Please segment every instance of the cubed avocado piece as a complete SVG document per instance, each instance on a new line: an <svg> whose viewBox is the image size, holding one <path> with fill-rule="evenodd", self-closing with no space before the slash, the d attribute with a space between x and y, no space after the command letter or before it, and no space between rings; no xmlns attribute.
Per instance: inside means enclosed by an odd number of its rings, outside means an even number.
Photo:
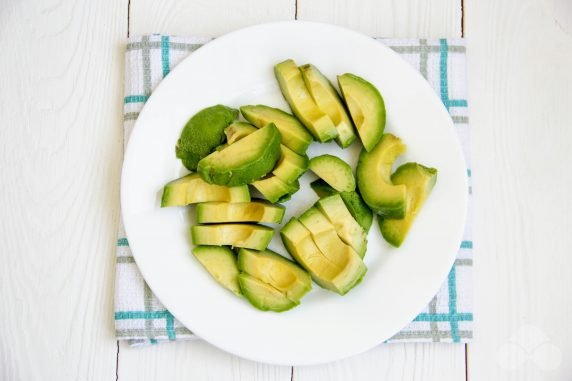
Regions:
<svg viewBox="0 0 572 381"><path fill-rule="evenodd" d="M386 241L397 248L403 243L412 224L426 200L430 194L437 180L437 169L433 168L429 168L417 163L406 163L399 167L391 177L391 181L397 185L402 185L406 186L407 192L408 207L405 216L401 219L383 218L379 216L379 223L381 232Z"/></svg>
<svg viewBox="0 0 572 381"><path fill-rule="evenodd" d="M351 215L340 195L336 194L328 197L322 198L316 203L316 207L325 215L334 227L336 232L343 242L351 246L362 259L367 251L367 233Z"/></svg>
<svg viewBox="0 0 572 381"><path fill-rule="evenodd" d="M337 293L343 296L362 280L367 270L360 257L356 254L348 254L347 260L342 263L334 262L319 249L314 240L310 231L300 222L293 217L281 230L281 238L286 248L295 260L310 273L313 279L319 286Z"/></svg>
<svg viewBox="0 0 572 381"><path fill-rule="evenodd" d="M299 302L295 302L288 298L281 292L275 288L263 282L252 276L242 272L239 276L239 282L242 293L251 304L256 308L263 311L283 312L299 305Z"/></svg>
<svg viewBox="0 0 572 381"><path fill-rule="evenodd" d="M279 109L263 105L249 105L240 107L240 110L245 119L247 120L258 128L261 128L270 123L274 123L279 130L281 135L282 144L283 144L295 152L301 155L305 155L308 147L313 140L313 136L308 131L295 117Z"/></svg>
<svg viewBox="0 0 572 381"><path fill-rule="evenodd" d="M221 246L196 246L192 252L195 257L218 283L238 296L242 296L242 295L238 281L239 272L236 255L232 250L227 247Z"/></svg>
<svg viewBox="0 0 572 381"><path fill-rule="evenodd" d="M297 264L286 258L270 250L259 251L247 249L240 249L238 256L238 267L240 271L254 277L263 282L273 287L282 293L289 299L293 301L298 302L305 294L311 290L311 278L309 274Z"/></svg>
<svg viewBox="0 0 572 381"><path fill-rule="evenodd" d="M277 64L274 68L275 75L283 95L296 116L318 141L325 142L332 140L338 136L338 132L332 120L323 112L319 108L307 89L299 69L295 62L290 59Z"/></svg>
<svg viewBox="0 0 572 381"><path fill-rule="evenodd" d="M191 227L191 232L192 240L194 245L216 245L220 246L224 245L247 248L258 250L265 250L272 239L274 232L272 228L260 225L252 224L228 223L226 224L195 225Z"/></svg>
<svg viewBox="0 0 572 381"><path fill-rule="evenodd" d="M199 223L216 223L239 222L248 222L281 223L285 212L284 206L272 204L263 200L254 200L250 202L233 203L219 202L200 203L196 207L196 221Z"/></svg>
<svg viewBox="0 0 572 381"><path fill-rule="evenodd" d="M275 125L272 123L264 127L221 150L212 153L199 161L198 168L198 172L206 182L219 185L233 186L247 184L257 180L269 173L273 169L281 154L280 147L280 134Z"/></svg>
<svg viewBox="0 0 572 381"><path fill-rule="evenodd" d="M404 218L407 206L406 191L406 186L401 184L393 184L390 178L392 166L397 157L406 151L406 147L399 138L391 134L384 134L380 142L372 151L368 152L363 148L359 158L356 172L359 191L367 205L376 213L382 216L390 218Z"/></svg>
<svg viewBox="0 0 572 381"><path fill-rule="evenodd" d="M377 88L364 79L349 73L338 76L338 83L342 94L361 141L365 149L369 152L377 145L384 131L386 120L386 111L383 98Z"/></svg>
<svg viewBox="0 0 572 381"><path fill-rule="evenodd" d="M302 76L308 90L320 110L330 117L336 128L339 135L335 139L336 143L342 148L346 148L352 144L357 137L353 124L340 97L335 89L328 79L313 65L309 64L300 67Z"/></svg>
<svg viewBox="0 0 572 381"><path fill-rule="evenodd" d="M228 146L229 145L236 142L241 139L250 134L256 131L258 129L249 123L236 121L224 129L224 133L226 136Z"/></svg>
<svg viewBox="0 0 572 381"><path fill-rule="evenodd" d="M279 201L283 202L282 198L287 195L290 195L298 191L300 187L299 181L297 180L291 183L288 183L282 180L278 176L272 175L252 183L250 184L256 189L270 202L275 203Z"/></svg>
<svg viewBox="0 0 572 381"><path fill-rule="evenodd" d="M183 130L176 146L176 156L181 159L184 166L191 171L196 171L198 162L216 149L225 139L224 130L238 115L238 110L221 105L217 105L203 109L190 118Z"/></svg>
<svg viewBox="0 0 572 381"><path fill-rule="evenodd" d="M284 145L281 145L281 156L271 173L287 183L295 182L299 177L303 175L308 168L309 160L306 155L299 155Z"/></svg>
<svg viewBox="0 0 572 381"><path fill-rule="evenodd" d="M309 169L331 186L338 192L351 191L355 190L356 185L354 176L351 167L341 159L332 155L327 154L318 156L311 159L309 165Z"/></svg>
<svg viewBox="0 0 572 381"><path fill-rule="evenodd" d="M250 201L250 193L247 185L243 185L231 187L210 184L206 182L196 173L192 173L181 178L172 181L165 185L163 192L161 203L161 207L182 206L196 203L216 201L233 202L246 202Z"/></svg>

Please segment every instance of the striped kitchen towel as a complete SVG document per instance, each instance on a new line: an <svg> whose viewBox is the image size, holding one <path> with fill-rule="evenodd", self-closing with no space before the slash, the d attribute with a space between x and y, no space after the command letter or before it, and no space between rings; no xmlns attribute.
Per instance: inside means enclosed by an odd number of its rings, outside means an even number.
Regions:
<svg viewBox="0 0 572 381"><path fill-rule="evenodd" d="M469 182L469 210L463 240L454 265L438 293L415 319L387 342L468 342L472 337L472 250L473 246L471 230L472 201L468 119L466 66L464 41L447 39L434 40L418 39L379 39L378 41L392 48L423 75L435 90L450 113L464 150ZM116 288L115 299L115 324L117 339L128 340L131 345L144 345L165 341L183 340L195 338L156 298L143 279L133 259L125 233L121 224L117 242ZM125 146L141 109L153 90L169 72L174 67L183 59L209 40L205 38L177 37L162 35L152 35L131 38L126 48L124 114Z"/></svg>

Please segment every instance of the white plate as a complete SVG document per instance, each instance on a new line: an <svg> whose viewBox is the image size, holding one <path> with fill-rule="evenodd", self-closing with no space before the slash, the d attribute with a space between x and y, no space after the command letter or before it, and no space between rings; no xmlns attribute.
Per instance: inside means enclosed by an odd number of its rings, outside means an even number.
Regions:
<svg viewBox="0 0 572 381"><path fill-rule="evenodd" d="M300 22L285 22L250 27L223 36L199 49L178 65L153 93L140 114L128 146L123 167L121 197L124 223L134 257L147 283L160 300L184 325L211 344L244 358L275 364L300 365L322 363L357 354L383 342L409 323L437 291L451 267L461 240L466 208L466 173L461 149L450 117L435 93L421 76L389 48L361 34L334 26ZM387 131L400 136L409 148L400 162L417 161L439 169L437 184L401 248L393 249L382 240L376 222L371 228L365 261L369 269L363 283L343 297L315 286L297 308L284 313L261 312L219 286L192 256L189 229L193 222L194 208L159 208L163 184L186 173L180 162L175 157L174 146L186 121L200 109L218 103L233 106L262 103L288 110L273 75L273 64L292 57L298 64L313 63L335 83L335 74L350 72L366 78L379 88L384 97L388 114ZM314 176L307 174L301 180L301 189L287 204L285 222L307 209L317 198L308 185ZM361 145L357 143L343 152L335 143L323 144L313 143L308 152L310 157L330 152L355 165ZM277 233L269 248L286 255Z"/></svg>

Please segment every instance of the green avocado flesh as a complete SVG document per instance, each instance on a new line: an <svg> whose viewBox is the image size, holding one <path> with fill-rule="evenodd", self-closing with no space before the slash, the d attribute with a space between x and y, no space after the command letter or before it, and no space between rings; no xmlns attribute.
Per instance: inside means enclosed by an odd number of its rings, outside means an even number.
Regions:
<svg viewBox="0 0 572 381"><path fill-rule="evenodd" d="M316 206L321 213L326 216L329 221L334 227L336 232L343 242L351 246L362 259L366 253L367 245L367 233L351 215L340 195L337 194L320 199L316 204Z"/></svg>
<svg viewBox="0 0 572 381"><path fill-rule="evenodd" d="M244 273L239 274L239 282L242 293L253 306L260 310L265 311L283 312L296 307L299 303L293 301L288 298L281 292L275 288L261 281L254 277Z"/></svg>
<svg viewBox="0 0 572 381"><path fill-rule="evenodd" d="M299 69L293 60L286 60L274 66L274 72L283 95L294 113L298 118L319 142L326 142L338 137L338 132L332 120L323 112L319 108L307 89Z"/></svg>
<svg viewBox="0 0 572 381"><path fill-rule="evenodd" d="M408 207L404 218L400 219L383 218L379 216L379 223L382 236L393 246L398 247L403 243L412 224L426 200L430 194L437 180L437 170L433 168L429 168L417 163L406 163L399 167L391 177L392 183L406 186L407 192Z"/></svg>
<svg viewBox="0 0 572 381"><path fill-rule="evenodd" d="M341 159L332 155L327 154L318 156L311 159L309 165L309 169L322 179L337 191L342 192L346 191L346 192L355 190L356 185L354 176L351 167Z"/></svg>
<svg viewBox="0 0 572 381"><path fill-rule="evenodd" d="M376 213L385 217L392 218L404 218L407 207L406 190L406 185L392 183L390 176L392 167L394 162L398 156L405 152L406 148L400 139L390 134L384 134L378 145L371 151L362 150L359 159L356 172L359 190L366 204Z"/></svg>
<svg viewBox="0 0 572 381"><path fill-rule="evenodd" d="M231 186L247 184L259 179L271 171L274 167L280 156L280 133L273 123L266 126L230 145L219 151L214 152L201 160L198 165L198 172L204 180L210 183L221 185Z"/></svg>
<svg viewBox="0 0 572 381"><path fill-rule="evenodd" d="M238 296L242 295L238 281L239 271L235 253L227 247L215 246L198 246L193 249L193 254L196 258L217 282Z"/></svg>
<svg viewBox="0 0 572 381"><path fill-rule="evenodd" d="M176 156L181 159L184 166L191 171L196 171L198 163L202 158L210 154L219 145L223 142L225 137L224 130L238 115L238 110L221 105L216 105L202 110L195 114L186 124L176 145Z"/></svg>
<svg viewBox="0 0 572 381"><path fill-rule="evenodd" d="M313 140L313 136L308 131L295 117L279 109L261 105L249 105L240 107L240 110L245 119L247 120L258 128L261 128L273 122L280 131L282 143L289 148L300 155L305 155L308 147Z"/></svg>
<svg viewBox="0 0 572 381"><path fill-rule="evenodd" d="M236 247L248 248L258 250L265 250L272 238L274 233L273 229L262 225L233 223L226 224L195 225L191 227L191 232L192 240L194 245L216 245L220 246L225 245Z"/></svg>
<svg viewBox="0 0 572 381"><path fill-rule="evenodd" d="M276 176L272 175L268 177L251 183L252 186L256 189L269 201L273 203L280 201L285 201L282 199L286 196L291 195L299 190L300 185L298 180L291 183L285 182Z"/></svg>
<svg viewBox="0 0 572 381"><path fill-rule="evenodd" d="M238 222L252 222L275 223L281 223L286 209L280 205L275 205L262 200L254 200L251 202L233 203L219 202L201 203L196 206L196 221L199 223L215 223Z"/></svg>
<svg viewBox="0 0 572 381"><path fill-rule="evenodd" d="M368 152L372 150L380 140L385 128L386 120L386 111L384 101L377 88L364 79L349 73L338 76L338 83L342 94L361 141L365 148Z"/></svg>
<svg viewBox="0 0 572 381"><path fill-rule="evenodd" d="M173 181L165 185L163 192L161 203L161 207L182 206L196 203L217 201L230 202L246 202L250 201L250 193L247 185L228 187L206 183L197 173L193 173Z"/></svg>
<svg viewBox="0 0 572 381"><path fill-rule="evenodd" d="M240 249L238 256L238 267L240 271L249 275L269 285L279 291L287 298L297 303L312 288L310 275L303 269L295 263L270 250L260 251L245 249ZM255 295L250 296L255 298Z"/></svg>
<svg viewBox="0 0 572 381"><path fill-rule="evenodd" d="M309 272L316 283L322 287L344 296L348 292L356 285L360 283L368 269L360 258L354 251L347 251L345 258L335 258L339 261L332 260L331 256L326 256L317 245L310 231L301 222L293 217L284 227L281 231L281 237L284 244L288 251L297 262Z"/></svg>
<svg viewBox="0 0 572 381"><path fill-rule="evenodd" d="M336 143L342 148L346 148L354 142L357 136L354 129L353 124L338 94L328 79L313 65L308 64L300 67L301 74L308 90L320 110L330 117L334 124L339 135L335 139Z"/></svg>
<svg viewBox="0 0 572 381"><path fill-rule="evenodd" d="M248 123L242 122L233 122L232 124L225 128L224 133L226 136L228 146L229 145L234 143L238 141L248 135L258 130L257 128Z"/></svg>

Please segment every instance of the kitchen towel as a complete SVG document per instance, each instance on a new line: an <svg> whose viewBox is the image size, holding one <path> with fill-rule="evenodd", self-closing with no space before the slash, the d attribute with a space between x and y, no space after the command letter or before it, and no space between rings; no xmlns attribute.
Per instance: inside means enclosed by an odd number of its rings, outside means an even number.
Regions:
<svg viewBox="0 0 572 381"><path fill-rule="evenodd" d="M387 341L387 343L404 342L466 342L472 339L473 316L472 297L472 252L473 244L471 230L472 204L469 122L468 115L465 46L463 39L376 39L381 43L390 47L424 76L440 98L452 117L457 132L464 151L467 168L469 201L467 220L463 238L455 263L437 294L412 322ZM117 242L115 308L115 321L116 335L119 340L128 340L131 345L144 345L167 341L192 339L196 337L175 318L154 295L143 279L133 258L121 221ZM125 147L138 115L153 90L170 71L183 59L211 39L205 38L150 35L131 38L126 47L124 114Z"/></svg>

